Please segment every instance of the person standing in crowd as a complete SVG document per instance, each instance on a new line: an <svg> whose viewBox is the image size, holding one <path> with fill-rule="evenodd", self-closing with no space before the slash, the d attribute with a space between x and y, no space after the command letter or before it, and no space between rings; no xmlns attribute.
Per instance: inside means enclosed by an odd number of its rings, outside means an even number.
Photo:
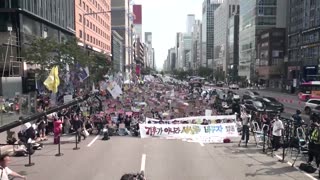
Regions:
<svg viewBox="0 0 320 180"><path fill-rule="evenodd" d="M10 158L9 155L5 154L0 157L0 180L9 180L9 176L12 176L14 178L18 178L26 180L26 176L23 176L18 173L11 170L8 166L10 162Z"/></svg>
<svg viewBox="0 0 320 180"><path fill-rule="evenodd" d="M78 142L81 142L81 135L84 139L85 141L86 137L82 132L83 128L83 122L80 120L78 115L74 115L73 128L77 134L78 138Z"/></svg>
<svg viewBox="0 0 320 180"><path fill-rule="evenodd" d="M59 118L55 116L54 119L53 126L54 124L54 144L59 144L60 140L60 138L62 131L62 127L63 121L62 121L60 116Z"/></svg>
<svg viewBox="0 0 320 180"><path fill-rule="evenodd" d="M272 136L273 134L273 145L272 143L274 151L277 151L280 147L280 141L282 134L283 129L284 131L284 127L282 122L279 117L280 116L276 116L273 125Z"/></svg>
<svg viewBox="0 0 320 180"><path fill-rule="evenodd" d="M239 148L240 146L242 141L245 141L245 146L246 148L249 140L249 129L250 119L249 112L247 112L244 110L241 112L240 119L242 126L242 136L238 144Z"/></svg>
<svg viewBox="0 0 320 180"><path fill-rule="evenodd" d="M309 148L308 154L309 158L308 159L308 164L311 164L312 160L313 162L314 156L316 162L317 168L319 168L320 162L320 153L319 155L320 149L320 140L319 125L317 121L316 121L312 123L311 128L311 134L310 141L308 145L308 150Z"/></svg>

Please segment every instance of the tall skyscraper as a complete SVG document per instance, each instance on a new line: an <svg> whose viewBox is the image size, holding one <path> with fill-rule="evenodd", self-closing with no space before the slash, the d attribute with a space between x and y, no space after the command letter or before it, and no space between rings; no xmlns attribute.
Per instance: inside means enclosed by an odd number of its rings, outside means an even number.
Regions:
<svg viewBox="0 0 320 180"><path fill-rule="evenodd" d="M188 14L187 16L186 31L187 34L191 34L192 33L192 29L195 22L195 15L193 14Z"/></svg>
<svg viewBox="0 0 320 180"><path fill-rule="evenodd" d="M200 20L196 20L193 26L192 35L192 39L191 58L192 59L191 64L191 69L198 69L200 67L201 59L201 26L201 22Z"/></svg>
<svg viewBox="0 0 320 180"><path fill-rule="evenodd" d="M147 45L148 49L148 53L147 53L148 55L147 60L145 60L147 64L147 66L154 69L155 68L154 55L154 49L152 45L152 32L145 32L145 44Z"/></svg>
<svg viewBox="0 0 320 180"><path fill-rule="evenodd" d="M286 27L286 20L287 10L288 6L287 1L283 0L267 0L240 0L240 21L239 44L240 50L239 65L239 76L245 77L249 80L255 79L255 66L257 58L256 54L256 37L262 32L267 29L275 27L278 28L282 28Z"/></svg>
<svg viewBox="0 0 320 180"><path fill-rule="evenodd" d="M228 29L229 19L232 15L237 13L239 10L239 0L226 0L215 10L214 14L215 18L214 25L214 33L215 37L214 42L214 62L213 66L214 70L222 72L221 74L227 75L227 70L228 70L227 66L229 63L229 56L228 51L229 53L228 44ZM222 79L220 80L224 80L226 79Z"/></svg>
<svg viewBox="0 0 320 180"><path fill-rule="evenodd" d="M140 38L141 40L142 38L142 5L133 5L133 10L134 18L133 22L136 36Z"/></svg>
<svg viewBox="0 0 320 180"><path fill-rule="evenodd" d="M223 1L224 0L204 0L202 8L202 54L202 66L208 66L212 68L212 64L214 56L214 12L220 5Z"/></svg>
<svg viewBox="0 0 320 180"><path fill-rule="evenodd" d="M75 16L76 14L75 25L76 35L82 42L82 46L84 42L87 49L102 53L111 54L111 12L107 12L111 10L111 0L94 0L96 1L88 0L75 0ZM105 12L107 13L100 13ZM94 14L87 14L92 13Z"/></svg>
<svg viewBox="0 0 320 180"><path fill-rule="evenodd" d="M115 30L123 39L123 62L124 66L121 68L123 68L123 72L129 72L131 68L133 51L132 44L132 27L130 22L131 20L130 5L129 0L111 0L111 16L112 20L111 22L112 26L112 30Z"/></svg>

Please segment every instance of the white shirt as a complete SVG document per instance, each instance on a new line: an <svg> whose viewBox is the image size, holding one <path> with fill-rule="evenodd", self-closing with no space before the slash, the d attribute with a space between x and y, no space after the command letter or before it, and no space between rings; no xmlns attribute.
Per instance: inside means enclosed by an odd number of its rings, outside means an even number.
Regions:
<svg viewBox="0 0 320 180"><path fill-rule="evenodd" d="M283 124L281 120L276 120L273 124L273 129L272 134L275 136L280 136L282 135L281 131L282 133L281 129L285 129L284 128Z"/></svg>
<svg viewBox="0 0 320 180"><path fill-rule="evenodd" d="M9 180L8 174L9 176L12 172L12 170L7 167L3 168L5 169L0 170L0 180Z"/></svg>

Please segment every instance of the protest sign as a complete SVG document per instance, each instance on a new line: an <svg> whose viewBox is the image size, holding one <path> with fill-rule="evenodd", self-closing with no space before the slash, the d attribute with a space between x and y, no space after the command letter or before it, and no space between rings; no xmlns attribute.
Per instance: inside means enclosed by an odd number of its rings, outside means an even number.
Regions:
<svg viewBox="0 0 320 180"><path fill-rule="evenodd" d="M169 122L171 123L176 121L179 122L183 122L185 121L198 123L199 124L205 119L210 122L211 120L211 123L217 123L217 120L220 120L220 123L229 120L233 122L236 120L236 115L222 115L220 116L197 116L189 117L179 118L168 120L163 120L163 122ZM157 123L161 120L150 118L147 117L146 120L147 124L149 122L153 123Z"/></svg>
<svg viewBox="0 0 320 180"><path fill-rule="evenodd" d="M212 114L212 110L208 109L206 109L205 112L205 116L211 116Z"/></svg>
<svg viewBox="0 0 320 180"><path fill-rule="evenodd" d="M208 125L186 124L139 124L140 130L140 134L141 138L160 137L165 137L165 138L169 137L175 139L191 139L196 140L213 139L229 137L238 137L239 135L237 131L236 123L223 123L219 124Z"/></svg>

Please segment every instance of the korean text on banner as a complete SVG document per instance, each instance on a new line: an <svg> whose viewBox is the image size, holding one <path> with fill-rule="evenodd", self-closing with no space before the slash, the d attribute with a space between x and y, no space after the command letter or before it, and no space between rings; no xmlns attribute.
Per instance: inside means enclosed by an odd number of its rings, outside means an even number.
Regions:
<svg viewBox="0 0 320 180"><path fill-rule="evenodd" d="M236 123L222 123L220 124L205 125L187 124L139 124L141 138L156 137L168 137L176 139L191 138L195 139L201 137L238 137L239 135L237 131Z"/></svg>

